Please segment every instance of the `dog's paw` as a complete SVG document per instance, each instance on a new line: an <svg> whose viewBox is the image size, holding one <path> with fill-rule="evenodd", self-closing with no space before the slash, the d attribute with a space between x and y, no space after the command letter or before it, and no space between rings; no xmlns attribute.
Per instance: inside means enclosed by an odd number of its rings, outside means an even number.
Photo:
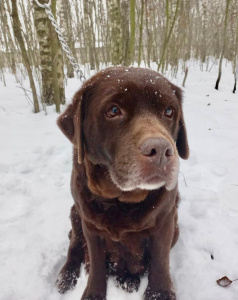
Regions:
<svg viewBox="0 0 238 300"><path fill-rule="evenodd" d="M157 292L152 291L150 288L147 288L146 292L145 290L144 300L176 300L176 296L174 292L172 291L164 291L164 290Z"/></svg>
<svg viewBox="0 0 238 300"><path fill-rule="evenodd" d="M116 282L117 286L119 286L124 290L130 293L132 293L134 291L138 291L140 283L140 277L138 275L124 274L126 275L119 276L116 278Z"/></svg>
<svg viewBox="0 0 238 300"><path fill-rule="evenodd" d="M79 276L79 268L78 268L66 263L65 265L60 272L56 281L55 285L57 288L58 292L63 294L64 293L69 290L72 290L75 286L77 282L77 280Z"/></svg>

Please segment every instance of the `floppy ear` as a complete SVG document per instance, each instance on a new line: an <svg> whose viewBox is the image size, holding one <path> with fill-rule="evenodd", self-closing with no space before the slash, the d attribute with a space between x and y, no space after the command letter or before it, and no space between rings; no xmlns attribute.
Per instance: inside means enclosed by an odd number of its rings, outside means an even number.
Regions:
<svg viewBox="0 0 238 300"><path fill-rule="evenodd" d="M84 152L83 129L82 125L83 121L82 102L82 96L83 92L82 89L76 93L73 100L73 103L69 105L63 114L61 114L57 121L57 123L59 127L65 135L73 144L77 149L78 151L78 163L80 164L83 162L84 158Z"/></svg>
<svg viewBox="0 0 238 300"><path fill-rule="evenodd" d="M177 149L180 157L184 159L188 159L189 155L189 149L187 137L187 133L183 115L182 106L182 90L176 86L172 84L172 88L180 103L181 109L181 113L179 122L179 126L177 138L176 143Z"/></svg>

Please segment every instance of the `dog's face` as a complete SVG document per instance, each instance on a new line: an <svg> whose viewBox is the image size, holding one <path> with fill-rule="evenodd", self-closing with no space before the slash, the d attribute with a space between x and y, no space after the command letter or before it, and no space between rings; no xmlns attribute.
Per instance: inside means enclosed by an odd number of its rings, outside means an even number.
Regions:
<svg viewBox="0 0 238 300"><path fill-rule="evenodd" d="M185 159L188 157L189 153L185 126L183 116L181 90L172 84L160 74L149 69L135 68L113 67L99 72L85 83L82 88L75 96L73 103L59 119L58 125L79 151L79 163L86 157L91 164L103 166L113 182L121 191L146 190L153 190L164 186L168 190L172 190L177 184L179 162L178 155Z"/></svg>

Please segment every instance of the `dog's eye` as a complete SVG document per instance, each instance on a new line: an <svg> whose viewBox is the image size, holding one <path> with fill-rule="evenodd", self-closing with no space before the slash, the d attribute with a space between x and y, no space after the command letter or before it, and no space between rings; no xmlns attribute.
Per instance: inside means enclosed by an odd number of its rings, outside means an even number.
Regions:
<svg viewBox="0 0 238 300"><path fill-rule="evenodd" d="M121 115L121 111L120 110L116 105L113 105L109 107L106 111L106 116L109 118L111 118Z"/></svg>
<svg viewBox="0 0 238 300"><path fill-rule="evenodd" d="M164 112L164 115L169 118L172 118L174 113L174 108L172 107L167 107Z"/></svg>

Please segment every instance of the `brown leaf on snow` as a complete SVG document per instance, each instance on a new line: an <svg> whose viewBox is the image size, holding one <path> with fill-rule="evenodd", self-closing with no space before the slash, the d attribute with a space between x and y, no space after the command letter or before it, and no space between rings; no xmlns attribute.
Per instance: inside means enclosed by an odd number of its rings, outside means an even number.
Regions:
<svg viewBox="0 0 238 300"><path fill-rule="evenodd" d="M230 285L233 281L228 278L228 277L225 276L223 277L218 280L217 279L217 284L222 287L226 287Z"/></svg>

